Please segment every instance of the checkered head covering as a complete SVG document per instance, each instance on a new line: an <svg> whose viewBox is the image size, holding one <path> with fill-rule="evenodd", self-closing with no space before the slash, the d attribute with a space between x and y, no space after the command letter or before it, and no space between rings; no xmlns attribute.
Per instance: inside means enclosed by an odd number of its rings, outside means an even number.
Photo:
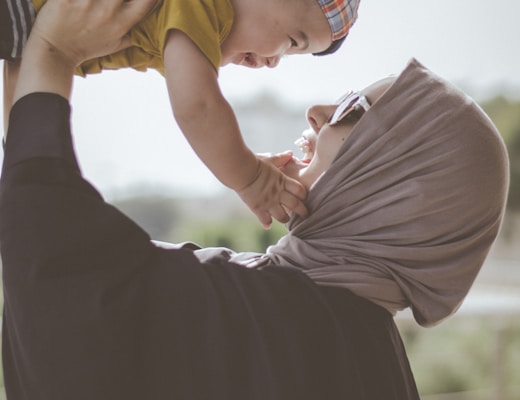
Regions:
<svg viewBox="0 0 520 400"><path fill-rule="evenodd" d="M357 18L357 13L360 1L361 0L317 0L330 26L332 34L332 40L334 41L342 38L346 36Z"/></svg>

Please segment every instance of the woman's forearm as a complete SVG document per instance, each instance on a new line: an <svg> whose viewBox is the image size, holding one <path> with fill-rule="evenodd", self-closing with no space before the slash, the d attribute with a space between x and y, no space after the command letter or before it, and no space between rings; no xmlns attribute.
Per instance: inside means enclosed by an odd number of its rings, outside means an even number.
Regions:
<svg viewBox="0 0 520 400"><path fill-rule="evenodd" d="M57 94L69 100L72 87L73 76L75 65L69 61L55 48L37 35L32 35L29 39L25 48L17 83L13 98L13 104L22 97L28 94L36 92L47 92Z"/></svg>

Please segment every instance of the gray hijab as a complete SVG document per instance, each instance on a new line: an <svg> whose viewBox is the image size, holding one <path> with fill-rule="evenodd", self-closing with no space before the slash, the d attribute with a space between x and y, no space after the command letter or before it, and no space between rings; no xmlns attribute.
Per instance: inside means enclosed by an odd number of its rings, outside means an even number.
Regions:
<svg viewBox="0 0 520 400"><path fill-rule="evenodd" d="M497 235L503 216L508 186L508 166L507 155L502 139L492 123L475 102L453 86L428 70L415 60L411 60L403 72L386 92L358 122L342 146L334 162L309 191L307 204L311 215L305 219L294 216L288 224L289 233L261 257L261 263L296 267L301 269L319 285L343 287L387 309L392 313L410 306L418 323L425 326L434 324L456 311L469 290Z"/></svg>

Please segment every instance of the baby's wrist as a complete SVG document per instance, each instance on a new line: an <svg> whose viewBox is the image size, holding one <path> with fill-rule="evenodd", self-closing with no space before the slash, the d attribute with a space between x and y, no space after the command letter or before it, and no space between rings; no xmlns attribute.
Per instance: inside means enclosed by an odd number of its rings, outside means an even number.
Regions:
<svg viewBox="0 0 520 400"><path fill-rule="evenodd" d="M238 192L245 190L249 187L257 180L261 170L261 160L255 157L254 162L249 165L241 170L241 179L237 180L237 183L232 189Z"/></svg>

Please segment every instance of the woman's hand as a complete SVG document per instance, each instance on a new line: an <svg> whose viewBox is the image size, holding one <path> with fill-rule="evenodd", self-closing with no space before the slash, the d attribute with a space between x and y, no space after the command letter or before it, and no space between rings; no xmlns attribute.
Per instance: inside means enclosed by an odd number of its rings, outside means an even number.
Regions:
<svg viewBox="0 0 520 400"><path fill-rule="evenodd" d="M130 46L128 31L145 16L156 0L48 0L38 14L22 56L22 62L13 102L30 93L37 92L50 92L69 98L72 86L72 79L75 67L86 60L112 53Z"/></svg>
<svg viewBox="0 0 520 400"><path fill-rule="evenodd" d="M130 46L129 30L144 17L156 0L48 0L38 14L30 36L36 36L55 51L59 53L75 67L85 61L94 58L114 53Z"/></svg>

